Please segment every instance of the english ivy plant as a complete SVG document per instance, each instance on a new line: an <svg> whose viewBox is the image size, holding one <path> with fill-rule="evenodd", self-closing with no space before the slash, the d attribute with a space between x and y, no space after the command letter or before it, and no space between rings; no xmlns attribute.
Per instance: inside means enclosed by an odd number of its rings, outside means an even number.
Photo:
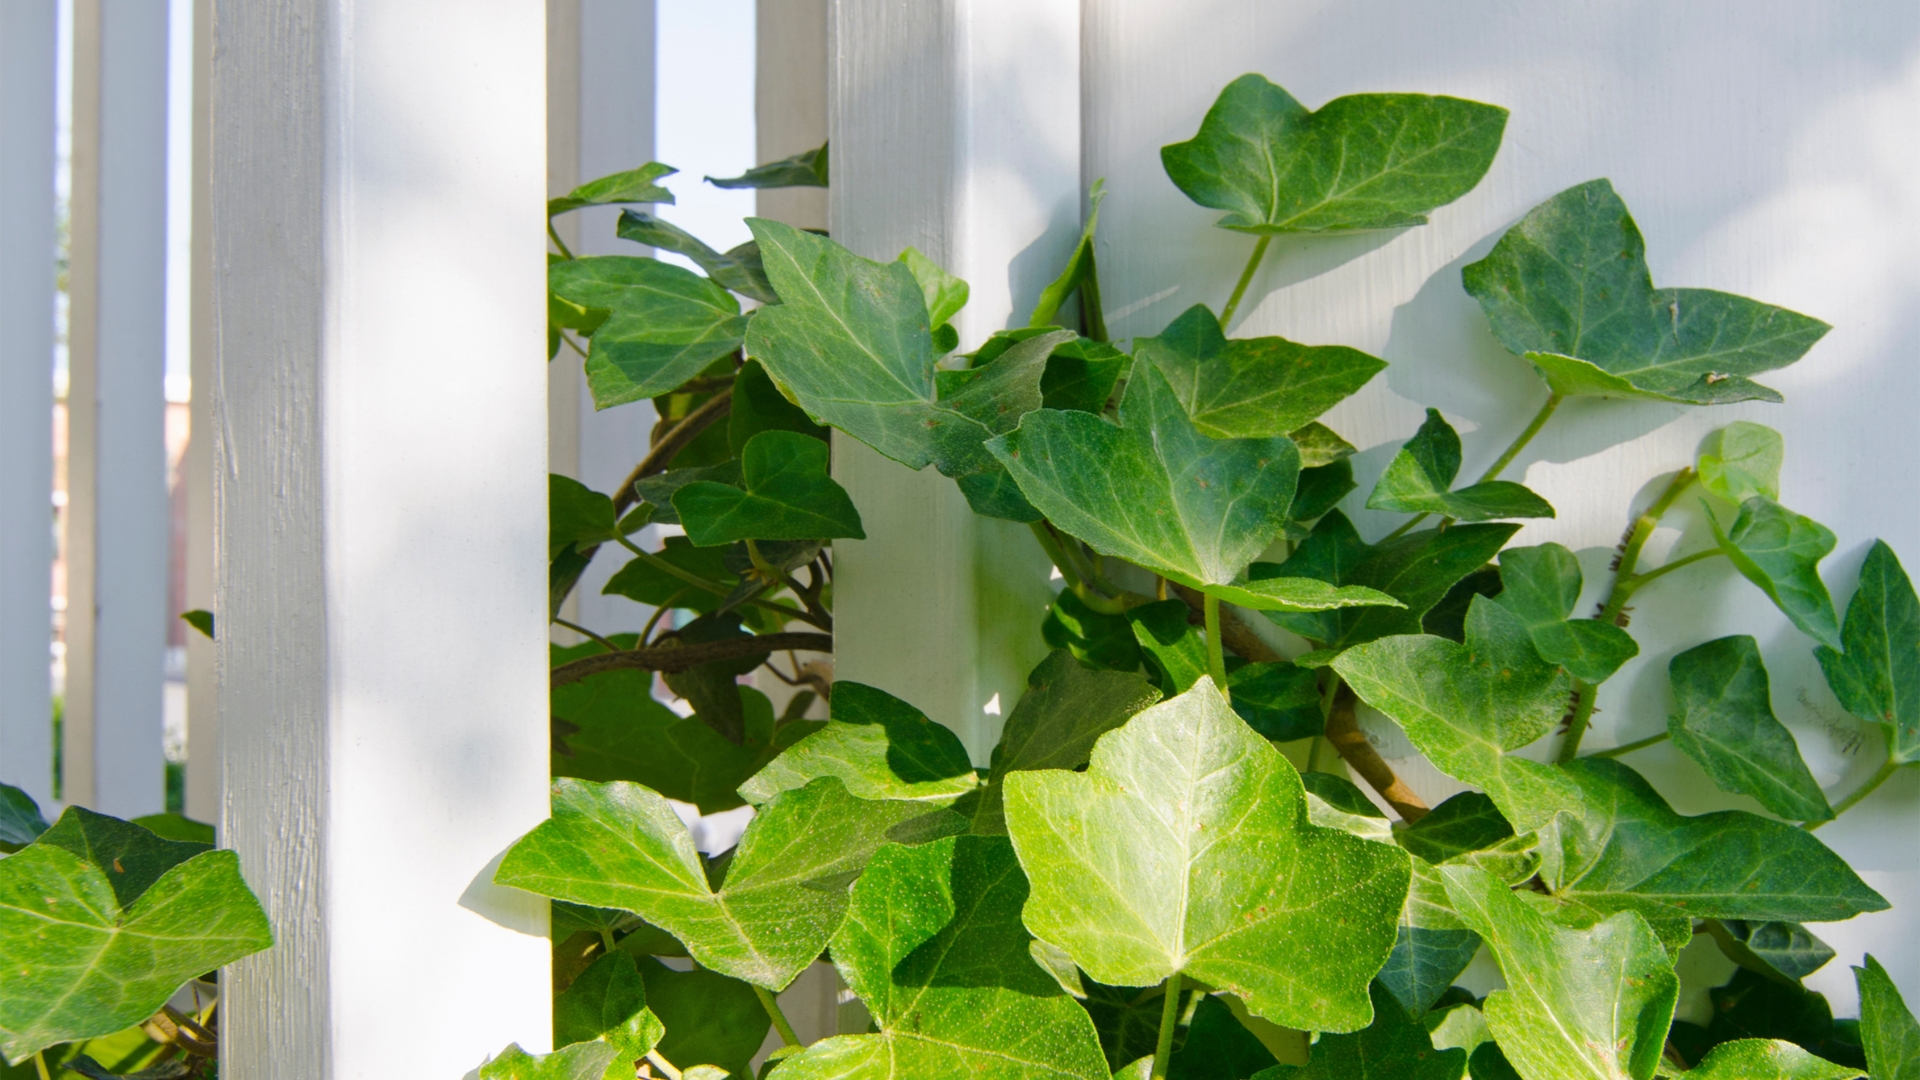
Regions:
<svg viewBox="0 0 1920 1080"><path fill-rule="evenodd" d="M1358 494L1348 444L1321 419L1387 365L1345 345L1228 334L1274 236L1414 227L1476 186L1499 151L1505 109L1418 94L1356 94L1310 109L1258 74L1230 82L1191 138L1162 151L1169 180L1253 245L1222 306L1191 306L1155 335L1109 341L1097 280L1095 185L1084 235L1028 320L960 353L953 321L969 289L915 250L876 263L815 232L751 218L752 240L723 253L651 213L672 170L656 164L586 185L549 209L628 202L617 232L657 253L576 258L556 239L549 275L552 350L576 353L599 408L653 401L653 448L612 493L553 478L549 552L553 620L585 640L553 649L553 816L506 852L495 879L553 899L556 1053L503 1049L481 1077L1023 1078L1809 1080L1916 1076L1920 1028L1876 960L1859 969L1862 1019L1840 1022L1803 980L1835 955L1804 925L1884 910L1888 903L1814 833L1920 756L1920 601L1892 549L1876 541L1842 611L1819 567L1837 538L1780 501L1781 436L1749 420L1723 426L1629 520L1594 615L1577 610L1586 581L1577 555L1561 545L1512 546L1519 520L1553 517L1550 503L1504 473L1572 395L1704 405L1781 399L1754 378L1801 360L1828 328L1816 319L1727 292L1654 286L1628 205L1604 178L1553 195L1461 274L1521 381L1543 380L1540 411L1488 468L1463 482L1464 446L1448 418L1431 408L1368 493ZM1049 646L983 769L940 718L799 656L832 650L833 540L864 536L859 512L829 466L843 439L953 479L976 512L1028 525L1063 583L1041 629ZM1634 595L1693 564L1724 557L1807 641L1839 703L1886 739L1886 764L1850 791L1823 791L1773 707L1774 688L1753 635L1701 642L1667 660L1673 703L1659 734L1596 752L1585 746L1598 689L1640 652L1627 618ZM1625 758L1667 740L1745 808L1684 815ZM775 997L824 958L865 1012L804 1045ZM604 552L624 560L604 589L657 609L640 634L603 634L561 615L587 564ZM1376 753L1358 724L1362 705L1385 715L1435 767L1472 789L1431 808ZM1707 1026L1676 1019L1678 953L1703 935L1737 965ZM1681 501L1705 508L1709 546L1649 567L1647 540ZM754 814L733 850L704 854L669 800ZM828 183L825 147L717 183L736 188ZM1339 507L1349 498L1407 520L1370 542ZM1455 983L1483 951L1507 987L1480 998ZM738 678L760 667L799 691L782 710Z"/></svg>

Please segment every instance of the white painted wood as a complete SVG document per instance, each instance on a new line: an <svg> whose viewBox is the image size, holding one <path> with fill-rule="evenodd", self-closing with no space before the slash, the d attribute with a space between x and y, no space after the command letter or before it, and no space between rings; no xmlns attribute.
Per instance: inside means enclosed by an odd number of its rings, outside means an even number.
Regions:
<svg viewBox="0 0 1920 1080"><path fill-rule="evenodd" d="M190 370L193 387L190 435L183 470L187 502L186 603L188 609L215 610L215 560L214 451L216 438L214 402L214 298L211 188L211 68L214 12L212 0L194 0L193 47L191 270L189 276ZM186 634L188 720L185 813L195 820L216 824L220 816L222 781L215 643L196 631Z"/></svg>
<svg viewBox="0 0 1920 1080"><path fill-rule="evenodd" d="M995 329L1023 324L1041 287L1058 273L1080 229L1079 5L1071 0L958 0L905 4L890 0L834 0L829 100L833 167L829 196L834 237L864 257L892 260L909 244L971 283L971 302L956 321L963 349L975 347ZM1045 558L1025 526L973 516L953 482L930 470L915 474L847 438L836 438L834 471L862 513L868 540L835 542L836 658L838 677L875 685L908 700L959 733L977 763L983 765L1031 667L1045 654L1038 627L1050 598Z"/></svg>
<svg viewBox="0 0 1920 1080"><path fill-rule="evenodd" d="M827 142L827 111L829 27L828 0L784 0L759 4L756 11L756 148L759 162L771 162L810 150ZM821 188L801 187L759 190L756 214L802 228L827 228L827 190Z"/></svg>
<svg viewBox="0 0 1920 1080"><path fill-rule="evenodd" d="M45 808L52 799L49 657L53 544L51 522L55 234L56 7L42 3L0 4L0 522L0 608L0 782L23 788Z"/></svg>
<svg viewBox="0 0 1920 1080"><path fill-rule="evenodd" d="M226 786L221 827L272 919L279 944L223 974L222 1073L239 1079L458 1076L513 1040L536 1052L551 1043L546 901L490 884L498 854L548 814L542 264L544 7L538 0L216 0L212 102L221 717Z"/></svg>
<svg viewBox="0 0 1920 1080"><path fill-rule="evenodd" d="M1787 436L1783 501L1834 528L1842 540L1826 576L1843 604L1870 540L1880 536L1920 564L1920 504L1908 497L1920 391L1911 352L1920 313L1920 208L1920 10L1894 1L1819 8L1773 0L1665 6L1503 3L1476 7L1382 0L1285 4L1230 0L1201 8L1139 0L1088 0L1085 10L1086 174L1108 179L1099 255L1109 321L1117 338L1155 332L1187 305L1225 300L1251 243L1210 225L1219 213L1191 205L1163 175L1159 146L1190 137L1221 86L1246 71L1262 71L1313 108L1347 92L1398 90L1464 95L1512 108L1504 149L1480 188L1412 231L1277 242L1233 332L1348 344L1383 355L1394 366L1328 421L1362 449L1351 513L1428 403L1463 429L1469 474L1478 475L1546 396L1536 379L1494 342L1458 277L1523 212L1551 194L1592 177L1611 176L1645 232L1656 283L1732 290L1819 316L1837 327L1800 365L1762 380L1784 392L1787 403L1692 410L1652 403L1571 403L1507 475L1531 484L1559 509L1558 520L1529 526L1520 542L1561 541L1581 552L1592 601L1633 492L1690 461L1704 433L1737 418L1762 420ZM1634 627L1643 655L1605 687L1592 743L1600 747L1660 730L1668 707L1665 665L1678 649L1725 633L1757 634L1773 674L1774 704L1828 790L1843 794L1881 761L1878 740L1844 717L1812 664L1810 643L1724 565L1681 573L1637 597ZM1908 771L1821 835L1895 905L1893 912L1815 928L1841 956L1810 980L1846 1016L1856 1007L1848 965L1870 948L1911 998L1920 992L1920 850L1911 841L1920 774ZM1664 747L1630 758L1688 813L1746 802L1718 793L1696 768ZM1373 730L1420 790L1439 796L1457 787L1413 759L1405 742L1384 723ZM1702 545L1704 523L1687 512L1657 544ZM1359 512L1361 530L1378 537L1395 519Z"/></svg>
<svg viewBox="0 0 1920 1080"><path fill-rule="evenodd" d="M124 818L163 808L162 705L170 525L164 448L165 230L168 11L165 5L138 0L74 0L70 327L67 701L63 755L63 797Z"/></svg>

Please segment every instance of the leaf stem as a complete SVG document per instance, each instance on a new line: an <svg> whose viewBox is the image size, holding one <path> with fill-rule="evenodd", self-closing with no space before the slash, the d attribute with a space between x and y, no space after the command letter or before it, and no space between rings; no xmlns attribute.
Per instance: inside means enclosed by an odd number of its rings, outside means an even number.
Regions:
<svg viewBox="0 0 1920 1080"><path fill-rule="evenodd" d="M1072 558L1044 520L1030 523L1030 528L1049 559L1060 572L1069 589L1090 609L1103 614L1120 614L1127 608L1123 599L1101 596L1087 583L1088 571Z"/></svg>
<svg viewBox="0 0 1920 1080"><path fill-rule="evenodd" d="M569 248L562 240L554 227L552 217L547 220L547 234L564 259L571 260L575 258Z"/></svg>
<svg viewBox="0 0 1920 1080"><path fill-rule="evenodd" d="M611 954L615 949L615 939L613 938L611 930L605 927L601 927L599 931L605 954Z"/></svg>
<svg viewBox="0 0 1920 1080"><path fill-rule="evenodd" d="M1254 248L1248 262L1220 316L1220 325L1224 334L1270 245L1272 235L1262 235Z"/></svg>
<svg viewBox="0 0 1920 1080"><path fill-rule="evenodd" d="M774 995L763 987L753 983L753 988L756 994L786 1046L800 1046L801 1042L790 1023L782 1011Z"/></svg>
<svg viewBox="0 0 1920 1080"><path fill-rule="evenodd" d="M1180 1010L1182 975L1178 971L1168 977L1165 983L1162 1015L1151 1072L1151 1080L1165 1080L1171 1055L1173 1038Z"/></svg>
<svg viewBox="0 0 1920 1080"><path fill-rule="evenodd" d="M551 622L584 636L606 647L608 651L620 651L620 647L606 638L583 626L562 618L554 617Z"/></svg>
<svg viewBox="0 0 1920 1080"><path fill-rule="evenodd" d="M1670 739L1670 733L1664 731L1654 735L1586 755L1588 757L1615 758Z"/></svg>
<svg viewBox="0 0 1920 1080"><path fill-rule="evenodd" d="M1210 593L1203 593L1203 610L1209 670L1216 687L1223 697L1230 697L1227 685L1222 641L1220 603L1217 597Z"/></svg>
<svg viewBox="0 0 1920 1080"><path fill-rule="evenodd" d="M1630 594L1646 584L1673 571L1704 560L1724 555L1724 551L1717 547L1700 551L1670 562L1642 574L1634 575L1623 584Z"/></svg>
<svg viewBox="0 0 1920 1080"><path fill-rule="evenodd" d="M665 615L674 610L676 604L691 590L682 589L672 594L668 599L655 609L638 637L636 647L644 647L648 645L654 630Z"/></svg>
<svg viewBox="0 0 1920 1080"><path fill-rule="evenodd" d="M34 1060L39 1080L50 1080L50 1075L49 1070L44 1058L44 1051L35 1053Z"/></svg>
<svg viewBox="0 0 1920 1080"><path fill-rule="evenodd" d="M1858 788L1832 807L1833 818L1837 818L1860 802L1880 786L1899 769L1900 763L1890 757L1882 766ZM1815 821L1803 824L1802 828L1810 832L1816 830L1825 822Z"/></svg>
<svg viewBox="0 0 1920 1080"><path fill-rule="evenodd" d="M617 537L617 542L625 547L637 557L649 565L698 589L723 597L729 594L731 590L719 584L700 577L675 565L657 554L646 551L624 537Z"/></svg>
<svg viewBox="0 0 1920 1080"><path fill-rule="evenodd" d="M1548 399L1526 427L1494 462L1481 477L1479 482L1483 483L1494 480L1542 430L1564 399L1561 394L1550 394Z"/></svg>
<svg viewBox="0 0 1920 1080"><path fill-rule="evenodd" d="M681 1070L674 1066L655 1049L647 1051L645 1058L654 1068L658 1069L667 1080L681 1080L683 1074Z"/></svg>

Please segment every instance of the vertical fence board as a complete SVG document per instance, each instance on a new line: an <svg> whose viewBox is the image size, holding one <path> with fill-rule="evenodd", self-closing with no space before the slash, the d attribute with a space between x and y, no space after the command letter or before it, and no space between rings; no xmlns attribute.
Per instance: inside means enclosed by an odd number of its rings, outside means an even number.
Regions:
<svg viewBox="0 0 1920 1080"><path fill-rule="evenodd" d="M190 372L192 385L190 433L183 469L187 503L185 589L187 609L215 610L215 511L214 308L212 264L211 149L211 76L214 0L190 0L194 3L192 65L191 267L189 272ZM220 817L222 779L215 643L195 630L186 634L188 728L185 813L195 820L216 824Z"/></svg>

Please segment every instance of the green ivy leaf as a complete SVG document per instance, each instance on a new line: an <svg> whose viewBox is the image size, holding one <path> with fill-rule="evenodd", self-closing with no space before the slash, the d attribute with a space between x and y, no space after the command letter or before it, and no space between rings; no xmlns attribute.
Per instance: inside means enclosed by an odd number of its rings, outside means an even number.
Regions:
<svg viewBox="0 0 1920 1080"><path fill-rule="evenodd" d="M615 233L621 238L686 257L707 274L710 279L727 289L766 304L778 303L779 299L767 281L756 245L748 243L722 254L677 226L643 211L626 210L621 213Z"/></svg>
<svg viewBox="0 0 1920 1080"><path fill-rule="evenodd" d="M1285 662L1246 664L1229 672L1227 681L1233 710L1263 737L1275 742L1286 742L1321 734L1325 727L1316 672Z"/></svg>
<svg viewBox="0 0 1920 1080"><path fill-rule="evenodd" d="M824 441L828 440L828 429L813 423L802 409L785 398L758 362L749 360L742 365L736 376L732 393L732 406L729 414L728 443L730 453L737 458L753 436L769 430L792 431Z"/></svg>
<svg viewBox="0 0 1920 1080"><path fill-rule="evenodd" d="M598 410L657 396L679 387L713 362L740 348L748 321L728 290L683 268L649 258L622 256L593 256L556 263L548 269L549 288L556 294L579 305L608 309L612 313L593 332L585 368L589 387Z"/></svg>
<svg viewBox="0 0 1920 1080"><path fill-rule="evenodd" d="M1854 967L1861 1005L1860 1032L1869 1070L1875 1080L1913 1080L1920 1075L1920 1024L1906 1005L1898 989L1876 959L1867 955L1864 967Z"/></svg>
<svg viewBox="0 0 1920 1080"><path fill-rule="evenodd" d="M1488 848L1515 835L1513 827L1487 795L1477 792L1462 792L1443 801L1426 815L1397 831L1396 840L1410 852L1429 863L1438 864L1458 856Z"/></svg>
<svg viewBox="0 0 1920 1080"><path fill-rule="evenodd" d="M1026 691L1007 718L1000 741L993 749L987 785L973 811L973 832L984 834L1005 834L1004 798L1006 781L1011 773L1047 769L1075 770L1087 764L1096 739L1160 699L1161 693L1137 673L1085 668L1066 650L1055 650L1029 674Z"/></svg>
<svg viewBox="0 0 1920 1080"><path fill-rule="evenodd" d="M1836 954L1831 947L1798 923L1777 921L1755 921L1728 919L1709 922L1707 926L1723 953L1742 967L1762 974L1777 973L1795 981L1803 979L1833 959Z"/></svg>
<svg viewBox="0 0 1920 1080"><path fill-rule="evenodd" d="M164 812L157 814L144 815L129 820L131 824L136 825L166 840L183 841L212 847L216 841L216 832L213 825L191 819L177 812Z"/></svg>
<svg viewBox="0 0 1920 1080"><path fill-rule="evenodd" d="M1397 928L1395 945L1376 982L1391 995L1399 1012L1404 1016L1421 1016L1441 997L1479 951L1482 939L1473 931L1462 927L1431 927L1414 924L1404 916Z"/></svg>
<svg viewBox="0 0 1920 1080"><path fill-rule="evenodd" d="M554 1043L564 1047L571 1044L598 1041L615 1048L619 1055L605 1073L606 1080L625 1080L625 1072L657 1045L664 1032L663 1024L646 1006L645 987L632 956L620 951L602 955L573 981L564 992L555 995L553 1011Z"/></svg>
<svg viewBox="0 0 1920 1080"><path fill-rule="evenodd" d="M549 474L549 562L553 561L565 552L613 540L619 536L611 498L587 487L576 480L559 474Z"/></svg>
<svg viewBox="0 0 1920 1080"><path fill-rule="evenodd" d="M1099 298L1095 245L1099 207L1105 195L1104 179L1096 179L1089 190L1088 211L1082 234L1062 273L1041 290L1028 327L1052 326L1057 322L1059 310L1068 298L1078 291L1082 296L1081 311L1085 329L1095 338L1104 342L1107 334Z"/></svg>
<svg viewBox="0 0 1920 1080"><path fill-rule="evenodd" d="M1042 636L1050 648L1069 650L1079 662L1095 668L1131 672L1141 668L1141 655L1129 621L1124 614L1106 614L1092 610L1070 590L1063 589L1056 597L1042 624Z"/></svg>
<svg viewBox="0 0 1920 1080"><path fill-rule="evenodd" d="M729 178L705 177L708 183L723 189L759 189L804 186L825 187L829 185L829 144L823 143L820 147L752 168L740 176Z"/></svg>
<svg viewBox="0 0 1920 1080"><path fill-rule="evenodd" d="M1701 485L1711 493L1737 506L1756 496L1777 500L1779 496L1779 475L1784 459L1784 440L1778 432L1763 425L1746 421L1737 421L1710 434L1703 444L1696 465Z"/></svg>
<svg viewBox="0 0 1920 1080"><path fill-rule="evenodd" d="M1389 463L1366 502L1367 508L1397 512L1441 514L1467 523L1503 518L1553 518L1554 510L1545 500L1516 481L1486 480L1455 491L1449 489L1462 463L1462 446L1457 434L1436 409L1428 408L1424 424Z"/></svg>
<svg viewBox="0 0 1920 1080"><path fill-rule="evenodd" d="M1131 357L1108 344L1083 337L1056 348L1048 360L1042 382L1043 408L1103 413L1121 376L1130 369Z"/></svg>
<svg viewBox="0 0 1920 1080"><path fill-rule="evenodd" d="M673 204L676 200L671 192L657 185L655 181L678 172L675 168L656 162L650 162L635 169L607 175L577 187L566 196L548 200L548 218L586 206L627 203L646 203Z"/></svg>
<svg viewBox="0 0 1920 1080"><path fill-rule="evenodd" d="M1256 1074L1253 1080L1385 1080L1389 1075L1399 1080L1459 1080L1466 1067L1468 1055L1464 1049L1435 1050L1427 1029L1409 1017L1392 995L1377 983L1372 988L1374 1022L1361 1032L1323 1036L1312 1048L1308 1066L1279 1065Z"/></svg>
<svg viewBox="0 0 1920 1080"><path fill-rule="evenodd" d="M1789 981L1740 968L1724 985L1709 990L1713 1019L1704 1031L1692 1025L1675 1025L1672 1042L1690 1057L1704 1058L1706 1049L1735 1040L1758 1039L1788 1041L1832 1059L1852 1058L1854 1064L1865 1064L1860 1047L1834 1037L1839 1034L1826 997Z"/></svg>
<svg viewBox="0 0 1920 1080"><path fill-rule="evenodd" d="M1756 496L1743 503L1731 529L1724 531L1710 514L1708 519L1721 548L1745 577L1767 594L1796 627L1830 650L1842 647L1839 624L1830 595L1819 575L1818 562L1833 550L1837 539L1829 529L1762 496Z"/></svg>
<svg viewBox="0 0 1920 1080"><path fill-rule="evenodd" d="M1306 485L1308 473L1344 460L1356 453L1356 448L1323 424L1315 420L1287 434L1300 452L1302 464L1301 487Z"/></svg>
<svg viewBox="0 0 1920 1080"><path fill-rule="evenodd" d="M0 955L7 957L7 993L0 996L0 1053L14 1064L53 1044L106 1035L147 1019L187 980L272 945L272 935L263 911L240 875L236 853L161 839L136 826L73 806L35 842L0 861Z"/></svg>
<svg viewBox="0 0 1920 1080"><path fill-rule="evenodd" d="M1576 556L1561 544L1547 544L1534 547L1505 549L1500 554L1500 578L1503 586L1495 601L1523 620L1541 658L1565 668L1573 677L1592 683L1604 682L1639 651L1637 644L1623 628L1594 619L1571 619L1582 589L1582 574Z"/></svg>
<svg viewBox="0 0 1920 1080"><path fill-rule="evenodd" d="M0 783L0 850L10 850L30 844L49 828L37 804L23 789Z"/></svg>
<svg viewBox="0 0 1920 1080"><path fill-rule="evenodd" d="M1563 671L1539 658L1523 623L1503 607L1483 597L1474 599L1467 616L1465 645L1426 635L1386 637L1345 651L1332 664L1362 699L1397 722L1417 748L1443 773L1483 788L1516 829L1529 832L1546 824L1558 810L1578 804L1578 788L1557 769L1506 753L1532 743L1551 730L1565 712L1570 685Z"/></svg>
<svg viewBox="0 0 1920 1080"><path fill-rule="evenodd" d="M681 524L679 514L672 502L673 496L683 487L696 482L706 481L738 488L741 481L741 462L736 458L712 465L673 469L636 480L633 487L649 512L648 522L656 524Z"/></svg>
<svg viewBox="0 0 1920 1080"><path fill-rule="evenodd" d="M744 448L741 459L741 488L704 479L688 483L672 494L673 504L690 540L697 546L714 546L744 540L865 539L860 516L847 492L829 476L827 444L796 432L768 431L755 436Z"/></svg>
<svg viewBox="0 0 1920 1080"><path fill-rule="evenodd" d="M1209 994L1196 994L1183 1030L1176 1033L1176 1047L1168 1062L1167 1080L1239 1080L1259 1073L1275 1064L1275 1054L1243 1023L1225 997ZM1257 1018L1248 1018L1255 1024L1265 1023Z"/></svg>
<svg viewBox="0 0 1920 1080"><path fill-rule="evenodd" d="M178 617L210 640L217 640L215 634L215 618L213 612L205 609L193 609L181 613Z"/></svg>
<svg viewBox="0 0 1920 1080"><path fill-rule="evenodd" d="M930 323L936 332L963 309L969 297L970 290L967 282L951 274L913 247L907 247L896 260L906 266L920 287Z"/></svg>
<svg viewBox="0 0 1920 1080"><path fill-rule="evenodd" d="M691 587L684 581L639 558L631 560L611 577L602 591L605 595L622 595L639 603L654 607L670 604L675 608L707 613L720 606L722 598L708 591ZM684 535L665 538L656 556L696 576L723 585L736 585L738 578L727 566L725 548L696 548Z"/></svg>
<svg viewBox="0 0 1920 1080"><path fill-rule="evenodd" d="M1002 837L962 836L911 848L891 845L880 850L853 892L847 919L833 940L832 955L846 982L862 999L877 1024L876 1033L830 1037L779 1063L772 1076L782 1080L936 1080L969 1076L1008 1080L1108 1080L1107 1065L1088 1015L1028 955L1029 936L1019 917L1029 889L1009 843Z"/></svg>
<svg viewBox="0 0 1920 1080"><path fill-rule="evenodd" d="M1487 1023L1504 1053L1528 1080L1643 1080L1651 1076L1660 1057L1680 987L1664 947L1643 918L1633 912L1621 912L1583 931L1557 925L1487 873L1467 866L1441 869L1449 896L1463 919L1487 941L1506 976L1508 988L1489 994L1482 1007Z"/></svg>
<svg viewBox="0 0 1920 1080"><path fill-rule="evenodd" d="M516 1043L510 1044L499 1054L480 1067L478 1080L603 1080L617 1064L615 1048L605 1043L587 1042L564 1047L553 1053L542 1055L529 1055Z"/></svg>
<svg viewBox="0 0 1920 1080"><path fill-rule="evenodd" d="M1503 347L1535 364L1556 394L1646 398L1690 404L1719 404L1748 400L1781 401L1779 394L1748 377L1795 363L1829 328L1824 322L1731 294L1699 289L1654 289L1637 226L1607 179L1571 187L1536 207L1504 235L1487 257L1462 269L1465 287L1480 303Z"/></svg>
<svg viewBox="0 0 1920 1080"><path fill-rule="evenodd" d="M1135 339L1135 359L1152 364L1161 372L1198 432L1215 439L1266 438L1286 435L1306 425L1357 390L1388 365L1380 359L1344 346L1304 346L1279 337L1227 340L1213 311L1198 303L1179 316L1157 336Z"/></svg>
<svg viewBox="0 0 1920 1080"><path fill-rule="evenodd" d="M740 794L753 804L764 804L780 792L802 788L821 776L837 776L854 797L871 800L911 800L943 807L980 784L963 745L951 730L934 722L911 705L876 688L845 680L834 683L830 721L783 753L740 787Z"/></svg>
<svg viewBox="0 0 1920 1080"><path fill-rule="evenodd" d="M1240 997L1252 1013L1285 1025L1331 1031L1361 1029L1372 1019L1365 987L1392 947L1392 919L1404 900L1409 870L1404 854L1306 821L1306 795L1297 774L1281 755L1237 718L1208 679L1185 694L1150 708L1096 742L1087 772L1021 772L1006 779L1007 826L1034 888L1023 917L1036 936L1067 951L1092 978L1114 985L1150 986L1179 971ZM1192 837L1202 829L1215 840L1197 847Z"/></svg>
<svg viewBox="0 0 1920 1080"><path fill-rule="evenodd" d="M1184 692L1209 670L1206 645L1201 633L1189 623L1190 608L1184 600L1174 599L1145 604L1129 609L1125 614L1131 625L1136 639L1162 694L1169 697Z"/></svg>
<svg viewBox="0 0 1920 1080"><path fill-rule="evenodd" d="M1627 766L1611 759L1588 757L1564 765L1560 773L1578 785L1581 796L1564 804L1572 812L1560 822L1557 841L1541 874L1553 897L1603 915L1629 908L1654 919L1680 917L1835 922L1864 912L1885 910L1888 902L1865 884L1843 860L1806 831L1743 811L1723 811L1690 817L1677 814L1645 780Z"/></svg>
<svg viewBox="0 0 1920 1080"><path fill-rule="evenodd" d="M1845 653L1825 644L1815 651L1826 680L1842 706L1855 716L1885 729L1891 760L1905 764L1920 759L1920 600L1892 548L1877 539L1863 564L1857 590L1848 606L1842 636Z"/></svg>
<svg viewBox="0 0 1920 1080"><path fill-rule="evenodd" d="M771 1020L750 984L698 966L687 972L669 968L649 955L636 960L646 991L648 1008L655 1013L666 1030L657 1048L661 1056L678 1065L688 1077L701 1065L717 1066L736 1077L752 1076L750 1062L766 1040Z"/></svg>
<svg viewBox="0 0 1920 1080"><path fill-rule="evenodd" d="M700 965L778 992L812 961L838 926L846 905L846 886L894 827L926 812L921 803L864 801L852 797L837 778L825 777L802 789L783 793L764 805L743 836L718 890L712 887L686 827L661 795L635 784L556 780L553 790L553 817L513 844L495 875L496 882L558 899L632 911L677 937Z"/></svg>
<svg viewBox="0 0 1920 1080"><path fill-rule="evenodd" d="M191 1075L187 1065L179 1060L170 1060L132 1072L115 1072L102 1065L87 1054L82 1053L63 1063L47 1062L51 1066L63 1065L64 1069L94 1080L177 1080ZM37 1075L37 1070L29 1069L23 1065L19 1071L29 1076ZM1 1074L12 1080L15 1070L8 1070ZM115 1068L129 1068L124 1062ZM145 1032L141 1030L140 1035L145 1039Z"/></svg>
<svg viewBox="0 0 1920 1080"><path fill-rule="evenodd" d="M1791 1043L1778 1040L1747 1039L1724 1043L1716 1047L1693 1069L1674 1075L1677 1080L1817 1080L1855 1080L1866 1076L1862 1071L1817 1057Z"/></svg>
<svg viewBox="0 0 1920 1080"><path fill-rule="evenodd" d="M1344 460L1337 460L1324 465L1302 468L1294 499L1288 511L1290 526L1302 526L1314 522L1328 513L1349 493L1357 488L1351 463Z"/></svg>
<svg viewBox="0 0 1920 1080"><path fill-rule="evenodd" d="M1752 797L1774 814L1793 821L1829 821L1833 815L1826 798L1804 762L1793 737L1771 710L1767 672L1755 638L1740 634L1711 641L1676 655L1668 665L1677 712L1669 716L1668 729L1675 745L1701 766L1722 790Z"/></svg>
<svg viewBox="0 0 1920 1080"><path fill-rule="evenodd" d="M1311 114L1288 93L1257 74L1247 74L1226 85L1192 140L1162 148L1162 161L1171 180L1197 204L1230 212L1217 223L1222 227L1257 234L1403 227L1425 223L1427 212L1461 197L1478 183L1497 153L1507 114L1505 109L1455 98L1409 94L1364 94L1337 98Z"/></svg>

